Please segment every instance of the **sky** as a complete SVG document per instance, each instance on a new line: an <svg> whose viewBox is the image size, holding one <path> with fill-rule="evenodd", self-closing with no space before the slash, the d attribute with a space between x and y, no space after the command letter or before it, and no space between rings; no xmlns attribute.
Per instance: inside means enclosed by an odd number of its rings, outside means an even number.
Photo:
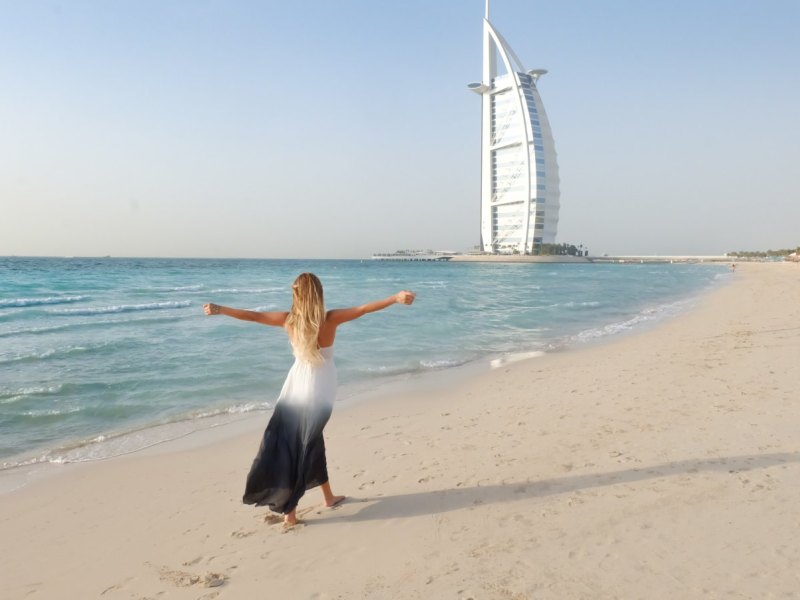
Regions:
<svg viewBox="0 0 800 600"><path fill-rule="evenodd" d="M0 255L357 258L408 247L468 251L479 242L480 100L465 84L480 80L483 0L204 1L0 0ZM538 87L554 133L562 185L558 241L585 245L592 254L719 254L733 250L796 247L800 240L800 0L492 0L490 18L528 69L548 68Z"/></svg>

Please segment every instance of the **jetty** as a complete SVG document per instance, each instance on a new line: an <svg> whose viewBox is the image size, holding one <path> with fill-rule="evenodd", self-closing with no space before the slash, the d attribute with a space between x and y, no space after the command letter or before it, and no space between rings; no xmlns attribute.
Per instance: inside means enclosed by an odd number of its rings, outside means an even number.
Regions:
<svg viewBox="0 0 800 600"><path fill-rule="evenodd" d="M403 250L392 253L376 253L372 255L372 260L383 261L414 261L437 262L444 262L449 261L457 254L454 252L423 250Z"/></svg>

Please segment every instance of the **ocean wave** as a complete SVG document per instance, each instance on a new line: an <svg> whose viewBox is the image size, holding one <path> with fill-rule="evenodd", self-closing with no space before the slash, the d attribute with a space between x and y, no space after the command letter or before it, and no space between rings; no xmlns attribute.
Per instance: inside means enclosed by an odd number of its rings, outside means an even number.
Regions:
<svg viewBox="0 0 800 600"><path fill-rule="evenodd" d="M539 357L546 353L542 351L532 351L528 352L520 352L512 353L489 361L490 368L495 369L505 366L512 363Z"/></svg>
<svg viewBox="0 0 800 600"><path fill-rule="evenodd" d="M278 306L274 304L259 306L247 309L254 312L267 312L274 311L278 310Z"/></svg>
<svg viewBox="0 0 800 600"><path fill-rule="evenodd" d="M577 341L587 341L612 335L631 330L635 326L652 320L655 318L653 314L647 314L643 313L635 316L627 320L608 324L603 326L582 331L574 336Z"/></svg>
<svg viewBox="0 0 800 600"><path fill-rule="evenodd" d="M266 293L278 291L288 291L288 286L281 287L259 288L219 288L201 292L205 294L220 293L232 293L241 294L262 293Z"/></svg>
<svg viewBox="0 0 800 600"><path fill-rule="evenodd" d="M443 289L448 287L448 283L445 281L423 281L412 284L413 286L418 288L422 288Z"/></svg>
<svg viewBox="0 0 800 600"><path fill-rule="evenodd" d="M566 303L561 304L557 304L554 306L561 306L569 308L597 307L601 304L599 301L589 301L579 302L571 301Z"/></svg>
<svg viewBox="0 0 800 600"><path fill-rule="evenodd" d="M200 411L187 415L178 416L144 426L98 434L55 448L25 455L19 455L3 462L0 466L0 470L45 463L54 464L65 464L96 461L129 454L164 443L180 439L198 431L210 429L235 421L237 415L272 409L272 404L252 402L214 410ZM43 420L81 411L76 407L57 410L28 411L25 416Z"/></svg>
<svg viewBox="0 0 800 600"><path fill-rule="evenodd" d="M9 337L13 337L23 335L29 335L44 334L69 328L71 325L63 325L25 328L0 332L0 338Z"/></svg>
<svg viewBox="0 0 800 600"><path fill-rule="evenodd" d="M426 371L443 369L460 366L468 362L467 360L445 359L424 359L419 361L416 365L384 365L370 366L360 370L362 373L366 373L373 376L395 376L419 373Z"/></svg>
<svg viewBox="0 0 800 600"><path fill-rule="evenodd" d="M57 309L46 311L52 314L61 315L72 315L85 316L101 314L107 314L127 312L176 309L190 306L192 302L188 300L183 301L176 301L156 302L140 304L118 305L69 309Z"/></svg>
<svg viewBox="0 0 800 600"><path fill-rule="evenodd" d="M387 365L379 365L377 366L371 366L358 370L362 373L372 376L394 376L419 372L421 369L405 366L401 366L395 365L391 366Z"/></svg>
<svg viewBox="0 0 800 600"><path fill-rule="evenodd" d="M61 348L53 348L41 351L35 351L24 353L14 353L3 356L0 356L0 366L14 363L44 360L56 356L61 357L79 353L87 352L100 347L93 347L71 345ZM104 348L107 344L102 345Z"/></svg>
<svg viewBox="0 0 800 600"><path fill-rule="evenodd" d="M602 302L596 301L585 301L583 302L570 301L566 302L559 302L548 304L533 305L517 306L503 307L499 310L499 314L505 314L511 312L521 312L523 313L535 310L567 308L591 308L600 306Z"/></svg>
<svg viewBox="0 0 800 600"><path fill-rule="evenodd" d="M253 402L249 403L241 404L225 408L199 412L191 415L190 419L203 419L223 415L245 414L250 412L267 410L273 407L272 403L264 402Z"/></svg>
<svg viewBox="0 0 800 600"><path fill-rule="evenodd" d="M133 291L149 293L151 292L162 293L178 292L192 295L229 293L238 294L266 293L278 291L289 291L289 286L279 286L252 288L228 287L224 287L208 289L203 285L185 285L187 286L164 287L156 287L137 289Z"/></svg>
<svg viewBox="0 0 800 600"><path fill-rule="evenodd" d="M672 314L675 314L687 306L692 299L683 299L678 301L644 309L637 314L627 319L588 329L580 332L573 337L573 341L586 342L613 335L630 331L638 326L658 320Z"/></svg>
<svg viewBox="0 0 800 600"><path fill-rule="evenodd" d="M151 287L135 291L158 292L173 292L194 291L203 289L204 286L200 284L194 285L176 286L172 287L168 286L158 287Z"/></svg>
<svg viewBox="0 0 800 600"><path fill-rule="evenodd" d="M78 329L83 329L104 328L108 326L151 324L167 322L173 322L186 318L179 316L159 316L154 317L108 320L96 320L68 323L50 326L23 328L0 332L0 339L8 337L35 335L42 335L59 331Z"/></svg>
<svg viewBox="0 0 800 600"><path fill-rule="evenodd" d="M21 363L40 361L55 358L59 359L79 354L104 352L108 355L112 352L136 344L135 341L128 340L110 339L97 344L87 345L79 345L71 344L60 347L42 349L32 349L24 351L8 352L4 354L0 354L0 367Z"/></svg>
<svg viewBox="0 0 800 600"><path fill-rule="evenodd" d="M53 296L34 298L26 298L0 299L0 307L4 308L11 307L25 307L63 304L79 302L90 298L87 296L79 295L77 296Z"/></svg>
<svg viewBox="0 0 800 600"><path fill-rule="evenodd" d="M53 386L38 386L14 388L0 388L0 404L9 404L35 396L50 395L59 393L62 388L61 384Z"/></svg>
<svg viewBox="0 0 800 600"><path fill-rule="evenodd" d="M441 369L459 366L465 364L466 361L460 360L444 359L439 360L421 360L420 363L421 366L426 369Z"/></svg>
<svg viewBox="0 0 800 600"><path fill-rule="evenodd" d="M37 419L56 417L79 412L84 409L78 407L67 407L67 408L34 410L26 411L19 414L22 416Z"/></svg>

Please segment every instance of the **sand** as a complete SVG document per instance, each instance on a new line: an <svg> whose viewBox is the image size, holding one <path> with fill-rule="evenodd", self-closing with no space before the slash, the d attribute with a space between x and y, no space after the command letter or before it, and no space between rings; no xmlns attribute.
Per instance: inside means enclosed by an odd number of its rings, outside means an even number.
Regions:
<svg viewBox="0 0 800 600"><path fill-rule="evenodd" d="M240 505L241 488L265 423L252 421L231 434L170 445L103 462L68 466L0 498L0 597L44 599L467 598L479 599L610 598L800 598L800 401L800 266L793 264L743 264L728 285L703 297L686 313L645 332L505 366L442 389L374 400L336 411L325 433L332 485L349 500L336 509L321 509L321 493L312 489L299 505L303 524L290 530L264 521L266 510Z"/></svg>

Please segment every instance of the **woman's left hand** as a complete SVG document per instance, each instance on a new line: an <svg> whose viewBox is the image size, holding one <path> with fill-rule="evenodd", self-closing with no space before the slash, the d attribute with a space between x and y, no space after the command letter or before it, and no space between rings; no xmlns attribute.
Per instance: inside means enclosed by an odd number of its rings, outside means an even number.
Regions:
<svg viewBox="0 0 800 600"><path fill-rule="evenodd" d="M411 305L415 299L416 296L415 293L407 290L403 290L395 295L396 302L402 304L407 305Z"/></svg>

